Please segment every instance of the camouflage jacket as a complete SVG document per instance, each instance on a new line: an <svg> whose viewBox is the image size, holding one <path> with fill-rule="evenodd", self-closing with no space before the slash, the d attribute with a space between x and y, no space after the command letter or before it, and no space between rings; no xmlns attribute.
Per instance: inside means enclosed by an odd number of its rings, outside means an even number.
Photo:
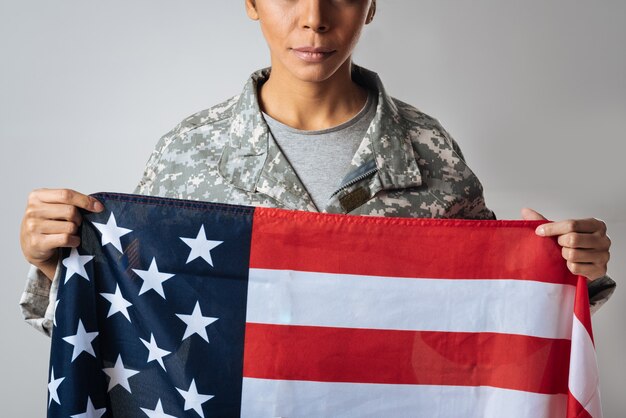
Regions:
<svg viewBox="0 0 626 418"><path fill-rule="evenodd" d="M360 84L379 93L376 113L340 185L330 198L321 212L394 217L495 219L495 215L485 204L482 185L466 163L459 147L436 119L403 102L388 96L377 74L353 64L353 79ZM263 117L257 101L257 87L268 78L270 69L266 68L253 73L241 94L186 118L159 140L147 163L142 177L134 193L147 195L235 204L315 211L319 211L273 137ZM31 265L25 290L20 302L26 321L47 335L51 334L60 267L52 283L35 267ZM609 277L594 281L590 286L592 310L597 310L609 297L616 285Z"/></svg>
<svg viewBox="0 0 626 418"><path fill-rule="evenodd" d="M134 193L139 194L247 205L361 215L408 217L494 219L494 214L486 207L480 182L465 162L458 145L435 119L407 104L388 96L377 74L353 64L353 79L364 87L379 92L376 113L340 185L323 208L317 208L273 137L263 117L257 101L257 87L267 79L271 69L267 68L253 73L241 94L212 107L189 116L161 138L147 163L144 174Z"/></svg>

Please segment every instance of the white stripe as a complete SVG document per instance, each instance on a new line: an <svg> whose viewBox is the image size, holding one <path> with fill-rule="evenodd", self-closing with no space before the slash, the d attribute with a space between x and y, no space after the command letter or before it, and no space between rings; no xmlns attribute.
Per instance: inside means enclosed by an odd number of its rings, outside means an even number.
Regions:
<svg viewBox="0 0 626 418"><path fill-rule="evenodd" d="M586 329L579 319L574 314L571 347L569 383L569 389L572 394L593 418L602 418L602 413L599 389L599 377L595 349L592 341Z"/></svg>
<svg viewBox="0 0 626 418"><path fill-rule="evenodd" d="M363 417L385 417L474 418L501 418L504 414L511 418L565 417L567 396L563 394L553 395L540 394L490 387L368 384L273 380L249 378L243 378L241 417L244 417Z"/></svg>
<svg viewBox="0 0 626 418"><path fill-rule="evenodd" d="M289 325L309 325L334 327L461 332L491 332L567 339L571 338L571 320L575 291L575 286L517 280L463 280L396 278L304 272L281 270L251 269L248 287L247 322Z"/></svg>

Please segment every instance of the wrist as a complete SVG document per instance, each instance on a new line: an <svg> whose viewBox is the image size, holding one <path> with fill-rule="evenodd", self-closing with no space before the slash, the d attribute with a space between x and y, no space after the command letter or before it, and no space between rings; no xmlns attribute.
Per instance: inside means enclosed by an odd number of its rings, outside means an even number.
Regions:
<svg viewBox="0 0 626 418"><path fill-rule="evenodd" d="M51 281L53 280L56 272L59 256L59 252L55 251L54 255L47 260L42 262L30 262L34 265Z"/></svg>

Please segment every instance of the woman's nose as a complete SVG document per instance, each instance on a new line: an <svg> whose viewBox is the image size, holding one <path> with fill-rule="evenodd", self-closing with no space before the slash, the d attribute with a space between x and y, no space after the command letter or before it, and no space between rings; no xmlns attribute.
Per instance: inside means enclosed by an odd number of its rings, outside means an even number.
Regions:
<svg viewBox="0 0 626 418"><path fill-rule="evenodd" d="M301 23L301 27L305 29L310 29L316 32L323 32L327 31L329 27L329 23L327 19L328 13L325 11L327 0L300 0L301 6L300 15Z"/></svg>

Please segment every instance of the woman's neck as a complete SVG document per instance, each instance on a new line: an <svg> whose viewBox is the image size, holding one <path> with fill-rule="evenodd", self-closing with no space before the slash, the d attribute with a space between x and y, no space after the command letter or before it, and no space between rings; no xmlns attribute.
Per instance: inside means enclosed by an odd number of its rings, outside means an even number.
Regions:
<svg viewBox="0 0 626 418"><path fill-rule="evenodd" d="M351 80L350 60L347 60L331 77L321 82L310 82L299 80L281 66L273 65L268 80L260 86L258 93L259 103L263 111L280 122L297 129L306 130L320 130L336 126L350 119L362 109L367 99L367 90Z"/></svg>

